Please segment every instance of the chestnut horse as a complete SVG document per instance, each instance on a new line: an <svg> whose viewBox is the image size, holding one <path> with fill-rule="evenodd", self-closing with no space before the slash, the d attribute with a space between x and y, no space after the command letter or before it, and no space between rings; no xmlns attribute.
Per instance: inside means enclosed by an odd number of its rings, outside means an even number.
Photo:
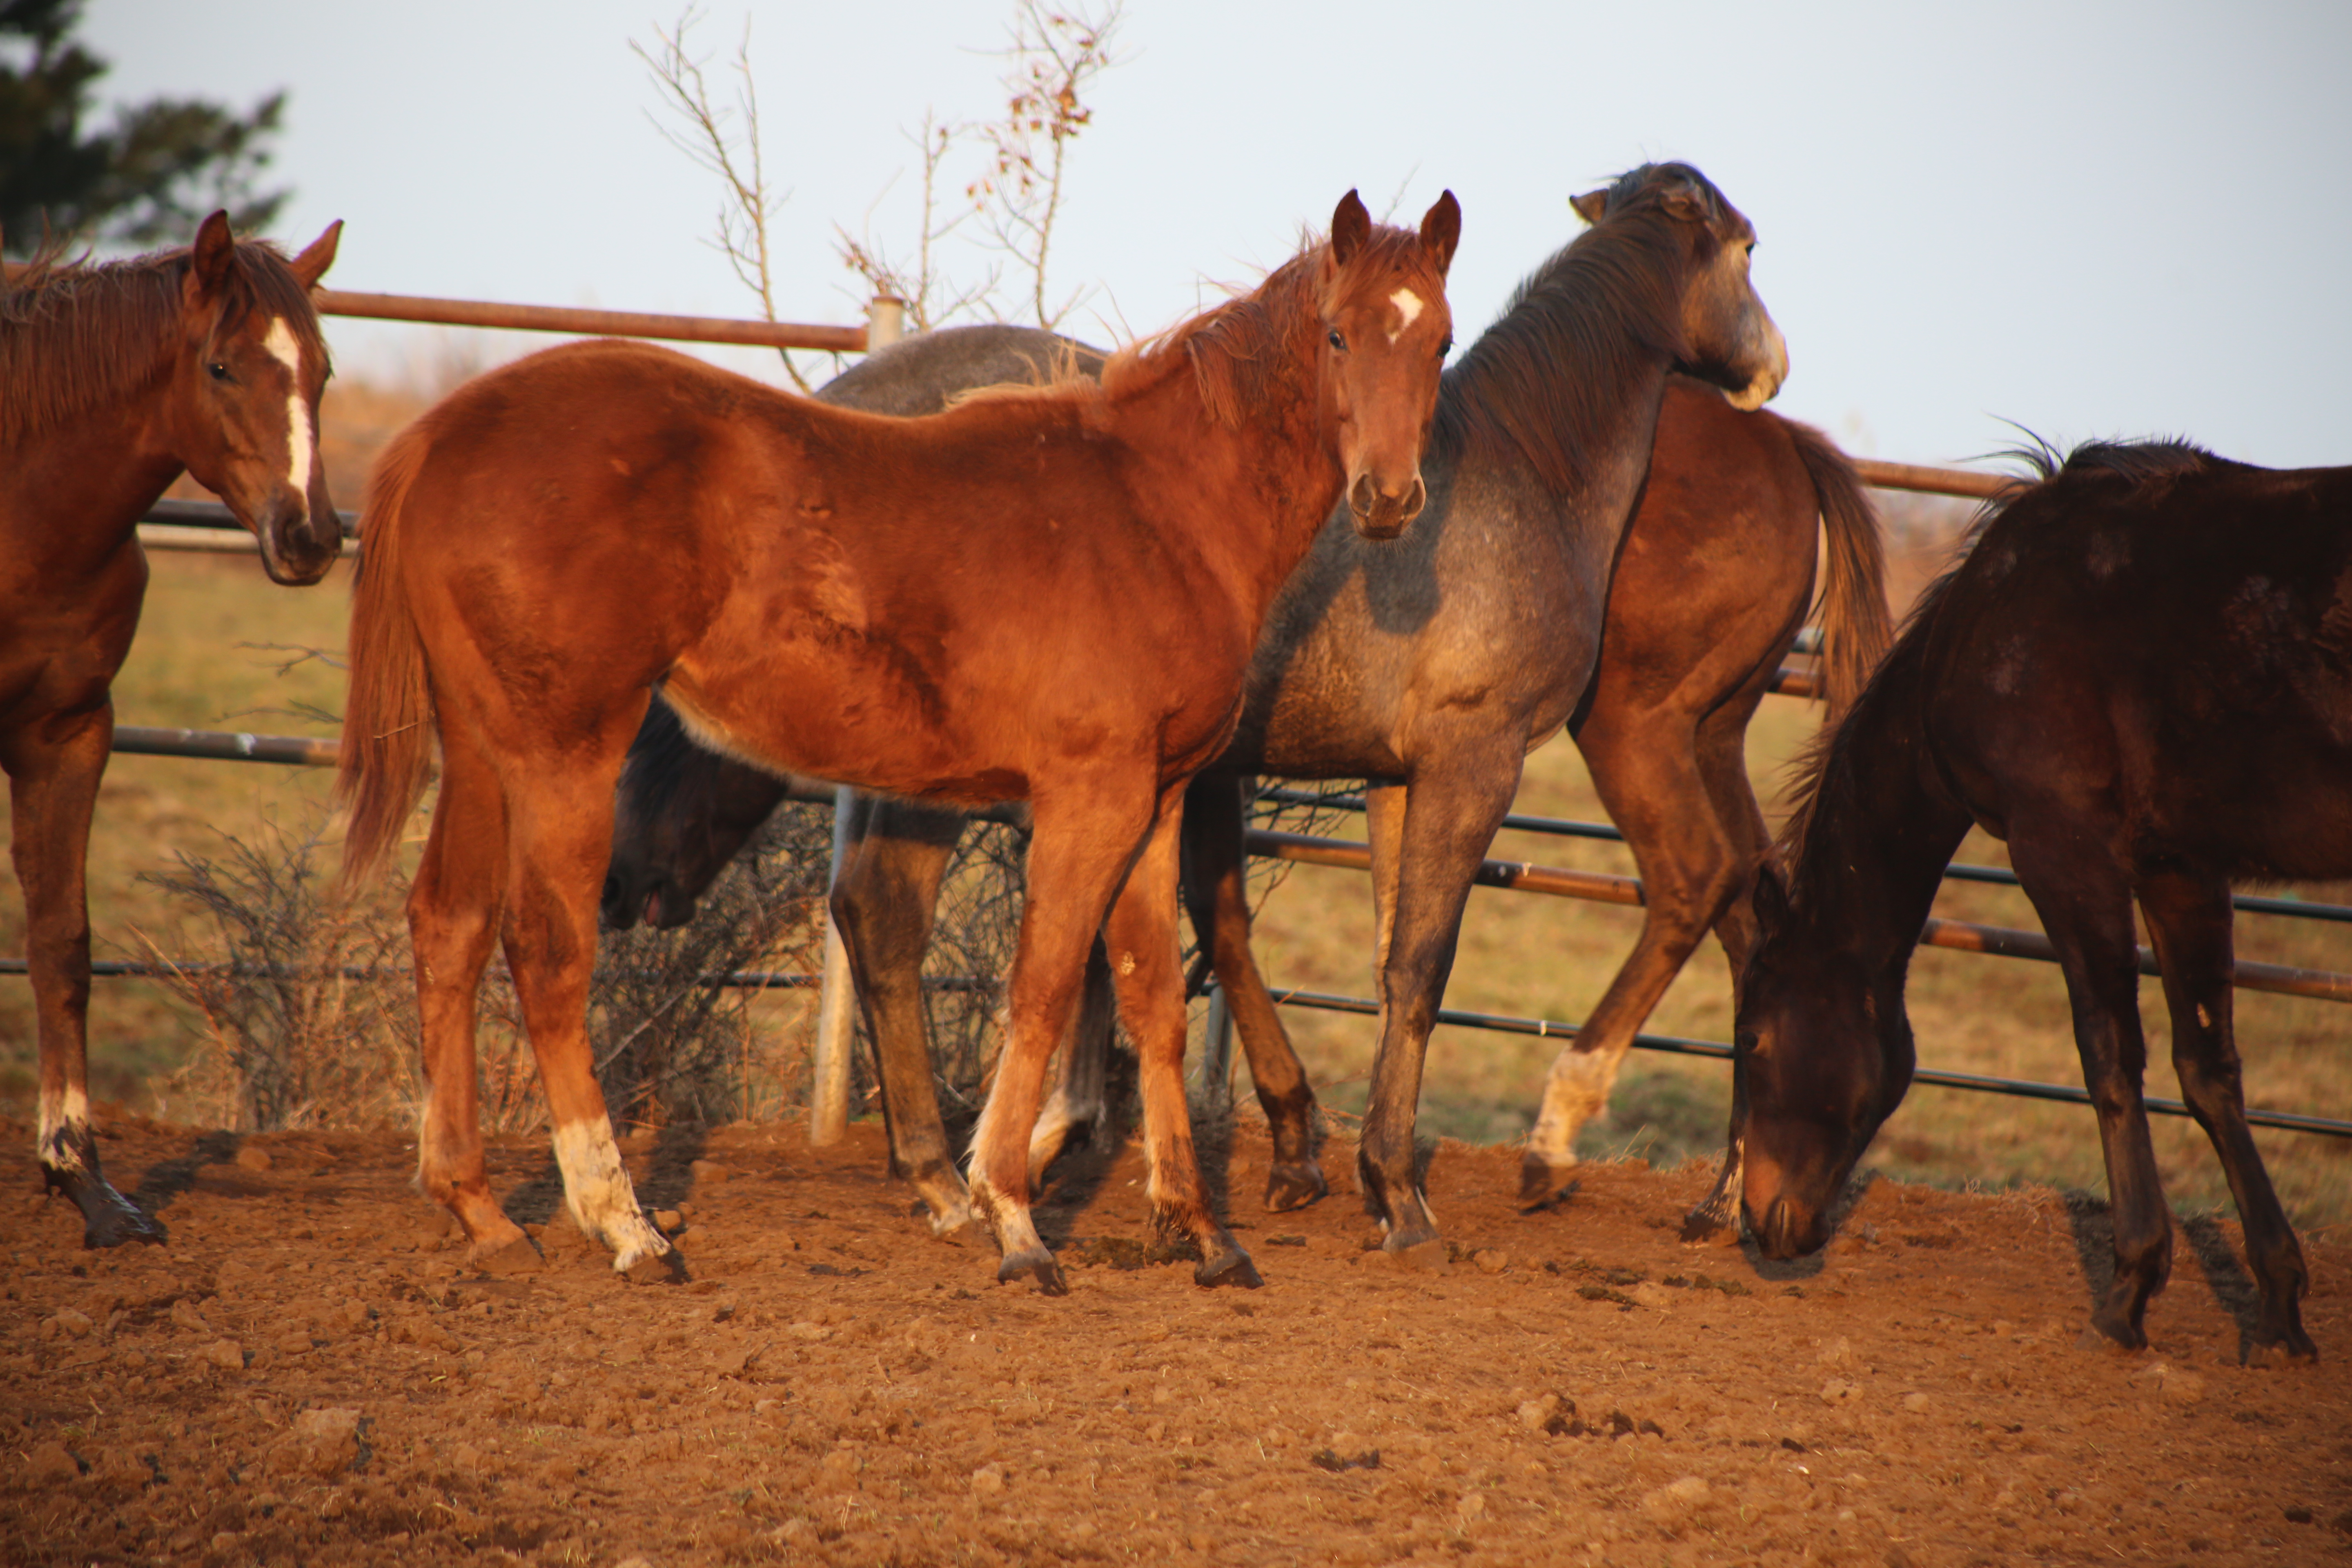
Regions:
<svg viewBox="0 0 2352 1568"><path fill-rule="evenodd" d="M260 540L266 571L282 584L316 583L339 554L341 536L316 445L318 405L331 366L309 291L334 259L340 223L290 262L267 243L236 240L223 212L204 220L192 247L123 262L64 266L39 260L0 284L0 765L11 782L14 864L27 906L29 973L36 1001L40 1079L37 1147L46 1186L78 1204L89 1247L164 1239L164 1229L106 1183L89 1120L86 1060L90 945L84 878L91 817L113 738L110 688L137 629L148 573L135 525L183 471L214 490Z"/></svg>
<svg viewBox="0 0 2352 1568"><path fill-rule="evenodd" d="M2246 1348L2314 1357L2298 1310L2308 1270L2247 1126L2232 1016L2232 882L2343 879L2352 869L2352 468L2276 472L2226 461L2176 441L2029 454L2042 479L1989 510L1965 561L1930 588L1876 676L1813 759L1787 841L1787 883L1769 870L1756 889L1759 930L1737 1015L1733 1142L1725 1178L1766 1256L1786 1259L1824 1243L1834 1201L1873 1136L1909 1088L1916 1055L1904 1002L1906 974L1945 867L1971 825L2003 839L2063 964L2085 1080L2099 1124L2114 1217L2115 1277L2091 1313L2095 1330L2128 1348L2145 1346L2144 1310L2169 1276L2171 1234L2141 1096L2145 1061L2132 903L2138 902L2160 967L2183 1098L2215 1148L2237 1203L2263 1305Z"/></svg>
<svg viewBox="0 0 2352 1568"><path fill-rule="evenodd" d="M1426 499L1419 466L1451 327L1443 282L1458 237L1459 210L1449 192L1414 232L1374 226L1352 192L1335 211L1330 239L1281 267L1258 288L1111 362L1101 381L1008 390L924 420L889 420L793 397L644 344L589 342L539 354L471 382L395 438L372 477L339 788L354 805L345 870L358 876L388 855L425 785L436 731L444 757L440 793L410 905L430 1094L420 1138L420 1178L486 1252L529 1244L488 1194L475 1105L474 993L493 941L502 941L547 1092L572 1215L626 1268L669 1252L636 1205L592 1069L584 1010L617 773L656 680L704 742L767 766L961 805L1027 798L1035 822L1007 1047L973 1145L971 1187L1004 1255L998 1277L1063 1285L1029 1215L1025 1138L1098 930L1118 953L1120 1007L1140 1047L1156 1214L1200 1245L1202 1282L1255 1280L1251 1262L1208 1208L1181 1089L1184 1016L1175 928L1176 824L1183 783L1223 746L1265 611L1341 495L1368 537L1400 535Z"/></svg>
<svg viewBox="0 0 2352 1568"><path fill-rule="evenodd" d="M1886 636L1874 518L1845 459L1815 433L1765 414L1737 412L1715 388L1676 380L1666 392L1648 490L1622 546L1598 671L1580 706L1572 692L1559 700L1653 886L1643 938L1580 1046L1601 1050L1611 1075L1650 1007L1705 931L1717 921L1735 960L1743 951L1746 880L1767 838L1741 758L1743 731L1811 595L1817 515L1830 538L1831 590L1825 608L1833 694L1853 691ZM919 1187L942 1231L961 1224L968 1208L948 1157L928 1080L919 973L934 896L962 823L954 816L899 801L864 804L835 900L879 1057L896 1171ZM605 913L613 924L687 920L695 896L776 803L782 786L686 743L670 717L651 713L623 786ZM1286 1209L1322 1194L1315 1100L1249 954L1238 796L1227 769L1252 767L1262 754L1224 759L1191 791L1184 827L1189 904L1233 1004L1277 1148L1266 1186L1268 1206ZM1467 368L1448 375L1439 419L1456 398L1516 397L1530 408L1573 401L1554 384L1591 375L1591 354L1579 354L1560 302L1623 257L1603 246L1581 273L1555 261L1505 321L1559 330L1561 353L1500 365L1521 375L1477 389ZM1451 615L1431 621L1428 636L1496 649L1521 685L1545 679L1557 633L1546 617L1529 613L1465 626ZM857 399L924 384L941 396L981 351L949 333L925 350L919 339L862 368L877 378L839 392ZM1325 709L1346 700L1322 689L1349 678L1345 657L1329 649L1313 663L1258 661L1253 707ZM1508 548L1488 541L1461 560L1440 554L1423 590L1426 598L1494 609L1492 558ZM1033 1169L1048 1160L1068 1125L1093 1109L1057 1099L1032 1144ZM1487 533L1554 528L1556 520L1507 518ZM1635 321L1621 335L1654 339L1658 324ZM1021 353L1038 358L1053 342L1040 334ZM1449 472L1449 459L1433 452L1432 472ZM1071 1080L1099 1079L1074 1064Z"/></svg>

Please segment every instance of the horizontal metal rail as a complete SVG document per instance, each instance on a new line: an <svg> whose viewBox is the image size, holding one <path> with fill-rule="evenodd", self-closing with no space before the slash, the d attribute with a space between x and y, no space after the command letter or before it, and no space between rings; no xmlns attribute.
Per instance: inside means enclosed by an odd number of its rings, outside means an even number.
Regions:
<svg viewBox="0 0 2352 1568"><path fill-rule="evenodd" d="M1914 1072L1914 1083L2082 1105L2090 1104L2088 1092L2079 1088L1921 1068ZM1441 1025L1547 1037L1573 1038L1580 1026L1557 1021L1441 1008L1435 1017ZM2245 1116L2250 1125L2326 1136L2352 1138L2352 1122L2296 1113L2249 1109ZM1380 1008L1376 1000L1301 990L1276 990L1272 998L1278 1005L1377 1017ZM1734 1052L1726 1043L1643 1034L1634 1037L1635 1048L1728 1060ZM2182 1101L2150 1096L2143 1100L2149 1112L2175 1116L2193 1115Z"/></svg>
<svg viewBox="0 0 2352 1568"><path fill-rule="evenodd" d="M867 328L765 321L539 306L322 289L312 296L321 314L435 324L562 332L591 336L620 336L862 353L867 346Z"/></svg>
<svg viewBox="0 0 2352 1568"><path fill-rule="evenodd" d="M190 961L185 963L103 960L91 962L90 973L97 978L163 979L179 976L363 981L405 978L413 972L405 968L346 965L326 970ZM822 974L810 972L740 970L699 977L698 984L738 989L816 989L822 985ZM924 977L925 989L950 992L982 992L996 989L1001 982L972 976ZM0 957L0 975L27 975L28 961L23 957Z"/></svg>
<svg viewBox="0 0 2352 1568"><path fill-rule="evenodd" d="M2240 911L2336 922L2352 922L2352 906L2311 902L2293 898L2235 894L2232 906ZM1611 824L1509 813L1501 826L1507 829L1557 837L1575 837L1624 843L1622 832ZM1360 813L1367 808L1362 795L1325 795L1287 787L1268 787L1259 790L1256 799L1291 805L1318 806ZM1944 873L1946 879L2021 887L2016 873L2004 868L1954 863Z"/></svg>
<svg viewBox="0 0 2352 1568"><path fill-rule="evenodd" d="M1484 859L1474 878L1475 884L1622 905L1643 904L1643 884L1636 879L1524 863ZM2050 939L2039 932L1931 918L1922 931L1921 945L2054 963L2058 958ZM2232 968L2235 987L2340 1003L2352 1003L2352 974L2241 961ZM1268 858L1370 871L1371 857L1368 844L1253 828L1245 836L1249 852ZM2138 948L2140 973L2159 974L2152 951Z"/></svg>

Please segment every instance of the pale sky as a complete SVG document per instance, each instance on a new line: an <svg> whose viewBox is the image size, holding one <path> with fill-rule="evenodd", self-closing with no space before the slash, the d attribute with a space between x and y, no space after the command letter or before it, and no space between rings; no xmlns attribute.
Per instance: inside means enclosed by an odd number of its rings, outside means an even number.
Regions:
<svg viewBox="0 0 2352 1568"><path fill-rule="evenodd" d="M1092 93L1097 122L1076 143L1053 282L1095 290L1070 327L1100 342L1160 328L1285 258L1349 187L1409 222L1448 185L1465 205L1464 239L1449 290L1463 341L1491 321L1517 280L1577 232L1566 198L1646 159L1683 158L1703 168L1759 227L1756 281L1790 339L1794 374L1777 405L1870 456L1940 463L2012 444L2010 418L2063 444L2098 435L2181 434L2241 459L2284 466L2351 462L2352 5L2337 0L2238 4L1549 4L1130 0L1117 66ZM656 97L627 45L676 16L657 0L415 0L370 7L318 0L90 0L84 37L116 67L102 89L124 97L196 93L242 105L279 86L291 90L276 175L297 188L279 237L298 247L334 217L349 222L331 284L353 289L702 314L753 315L754 304L706 243L719 192L648 123ZM1006 6L991 0L818 5L709 0L698 41L723 56L750 15L769 177L793 195L773 224L781 315L851 323L863 308L834 251L835 224L910 243L919 167L904 134L930 109L950 121L992 115ZM347 374L431 362L430 330L330 321ZM718 356L767 376L773 360L755 353ZM493 358L547 340L483 342Z"/></svg>

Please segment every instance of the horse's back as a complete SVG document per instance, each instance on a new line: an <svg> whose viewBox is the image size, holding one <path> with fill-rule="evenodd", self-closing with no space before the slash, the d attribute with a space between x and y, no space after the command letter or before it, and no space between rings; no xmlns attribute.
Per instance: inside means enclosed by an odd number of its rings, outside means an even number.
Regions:
<svg viewBox="0 0 2352 1568"><path fill-rule="evenodd" d="M1999 821L2063 800L2078 816L2108 815L2137 860L2183 859L2236 878L2315 879L2352 874L2352 469L2264 470L2216 462L2146 474L2062 472L1997 515L1930 609L1931 724L1940 757L1982 819Z"/></svg>

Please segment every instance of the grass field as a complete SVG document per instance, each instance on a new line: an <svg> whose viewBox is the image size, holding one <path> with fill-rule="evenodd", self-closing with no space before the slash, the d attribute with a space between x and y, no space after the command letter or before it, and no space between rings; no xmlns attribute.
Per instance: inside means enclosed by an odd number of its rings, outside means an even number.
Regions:
<svg viewBox="0 0 2352 1568"><path fill-rule="evenodd" d="M274 589L250 560L158 554L140 640L115 691L121 722L331 735L341 701L341 671L305 650L341 648L350 581L342 568L312 591ZM99 956L198 952L202 928L140 873L171 869L176 855L219 856L226 834L253 843L273 824L300 833L322 821L327 781L320 770L121 756L109 768L89 866ZM1637 931L1640 911L1483 889L1474 893L1448 1002L1457 1007L1576 1021L1598 997ZM1912 970L1912 1010L1924 1065L2064 1083L2079 1082L2060 973L2051 965L1924 949ZM2100 1190L2104 1181L2088 1110L1920 1088L1882 1134L1872 1160L1894 1174L1950 1185L2042 1182ZM1259 925L1261 961L1277 984L1370 994L1370 901L1366 879L1346 870L1294 867L1268 899ZM2352 1013L2326 1004L2240 992L2238 1007L2251 1103L2352 1118ZM1553 1043L1481 1031L1440 1029L1433 1047L1423 1111L1429 1131L1475 1141L1508 1141L1526 1130ZM1720 1064L1635 1053L1609 1121L1587 1132L1586 1152L1638 1154L1664 1163L1709 1153L1720 1144L1728 1075ZM171 1112L171 1076L200 1038L194 1023L157 985L101 979L91 1014L94 1092L143 1110ZM2257 1133L2291 1210L2305 1226L2352 1223L2352 1142L2285 1133ZM1370 1020L1289 1010L1286 1019L1329 1105L1359 1110L1374 1029ZM415 401L338 384L325 416L339 500L355 505L365 452L399 424ZM1649 1023L1651 1031L1722 1040L1730 1035L1730 990L1719 950L1709 941ZM2310 967L2352 970L2352 931L2250 914L2237 922L2242 957ZM2218 1168L2192 1123L2159 1117L2156 1144L2174 1201L2187 1210L2227 1204ZM1590 819L1601 815L1573 746L1558 739L1529 758L1521 810ZM1770 816L1782 766L1816 722L1811 706L1770 697L1750 735L1751 768ZM28 995L21 979L0 977L0 1105L29 1107L35 1063ZM1609 844L1505 834L1496 856L1631 874L1631 856ZM1948 917L2032 928L2038 922L2015 889L1952 884L1937 905ZM781 997L767 1010L773 1061L796 1061L810 1022L806 998ZM2151 1043L2150 1093L2177 1097L2157 984L2142 984ZM0 898L0 954L24 952L23 906L12 884ZM2002 864L2000 847L1974 835L1959 858ZM770 1079L798 1081L783 1066Z"/></svg>

